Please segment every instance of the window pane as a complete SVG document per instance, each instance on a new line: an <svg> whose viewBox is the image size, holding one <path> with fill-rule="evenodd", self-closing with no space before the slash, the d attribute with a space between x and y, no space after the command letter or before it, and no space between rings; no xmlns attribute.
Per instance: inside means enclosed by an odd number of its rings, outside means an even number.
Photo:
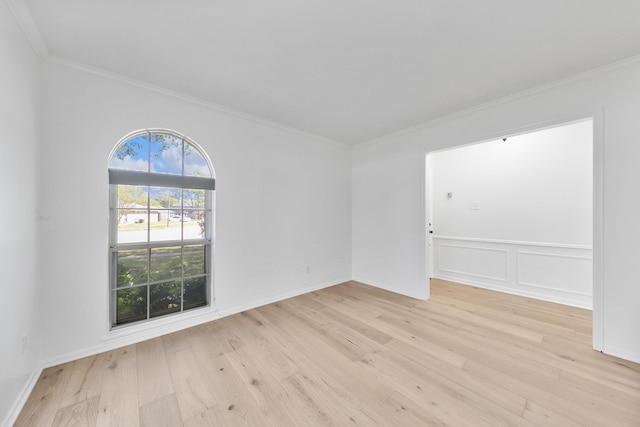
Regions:
<svg viewBox="0 0 640 427"><path fill-rule="evenodd" d="M181 240L182 232L182 224L178 218L176 221L176 217L172 217L172 218L166 221L162 221L152 225L150 232L150 242L171 241L177 241Z"/></svg>
<svg viewBox="0 0 640 427"><path fill-rule="evenodd" d="M182 258L181 247L158 248L151 249L150 274L150 282L174 279L180 279L182 276Z"/></svg>
<svg viewBox="0 0 640 427"><path fill-rule="evenodd" d="M206 277L200 277L184 280L184 310L201 306L206 306L207 302L206 287Z"/></svg>
<svg viewBox="0 0 640 427"><path fill-rule="evenodd" d="M117 185L117 213L118 243L143 242L147 242L147 231L149 216L148 207L147 186Z"/></svg>
<svg viewBox="0 0 640 427"><path fill-rule="evenodd" d="M117 213L119 220L117 227L117 243L123 243L146 242L148 237L148 214L138 210L126 209L118 209Z"/></svg>
<svg viewBox="0 0 640 427"><path fill-rule="evenodd" d="M117 254L117 288L134 285L147 283L148 277L148 250L133 250L131 251L119 251Z"/></svg>
<svg viewBox="0 0 640 427"><path fill-rule="evenodd" d="M205 219L205 213L206 211L202 209L198 209L186 208L183 211L185 216L189 218L189 220L191 220L195 222L198 222Z"/></svg>
<svg viewBox="0 0 640 427"><path fill-rule="evenodd" d="M183 150L182 145L182 139L172 135L161 133L151 133L151 172L179 175L182 175Z"/></svg>
<svg viewBox="0 0 640 427"><path fill-rule="evenodd" d="M185 217L191 218L189 219L191 220L183 222L183 235L185 240L200 239L205 238L205 218L204 211L191 211L185 210Z"/></svg>
<svg viewBox="0 0 640 427"><path fill-rule="evenodd" d="M155 317L175 312L181 311L181 289L180 282L170 282L155 285L151 285L150 292L150 317Z"/></svg>
<svg viewBox="0 0 640 427"><path fill-rule="evenodd" d="M116 291L117 298L116 317L115 325L118 325L147 319L147 289L146 285L141 287L135 287L120 289Z"/></svg>
<svg viewBox="0 0 640 427"><path fill-rule="evenodd" d="M144 134L131 138L121 145L120 145L110 160L109 168L120 169L138 171L148 171L149 167L149 148L147 136L148 135Z"/></svg>
<svg viewBox="0 0 640 427"><path fill-rule="evenodd" d="M156 207L152 205L150 208L149 217L150 228L155 228L162 224L163 222L166 227L166 224L170 219L172 215L172 211L161 207Z"/></svg>
<svg viewBox="0 0 640 427"><path fill-rule="evenodd" d="M184 276L199 275L206 274L205 265L205 245L195 245L193 246L185 246L183 250L183 256Z"/></svg>
<svg viewBox="0 0 640 427"><path fill-rule="evenodd" d="M207 258L211 246L202 240L209 237L209 224L205 222L211 218L210 191L180 187L199 180L185 177L198 177L209 178L213 176L205 156L196 145L186 142L183 137L168 131L155 131L142 134L128 139L117 147L109 163L110 169L151 172L151 175L115 173L109 175L119 182L142 184L138 185L110 184L110 230L116 234L109 237L112 248L112 273L117 276L110 278L112 310L115 314L114 325L121 325L207 305L209 296L210 268Z"/></svg>
<svg viewBox="0 0 640 427"><path fill-rule="evenodd" d="M154 242L163 241L180 240L182 237L182 190L178 188L156 187L150 187L150 203L154 208L154 212L153 219L158 219L150 225L150 241Z"/></svg>
<svg viewBox="0 0 640 427"><path fill-rule="evenodd" d="M118 209L118 225L123 226L135 224L145 224L149 221L148 211L144 208L135 208L133 209ZM123 231L128 228L123 227ZM144 225L143 228L147 228Z"/></svg>
<svg viewBox="0 0 640 427"><path fill-rule="evenodd" d="M201 210L205 208L205 190L201 189L192 189L184 188L183 191L184 208L193 210L197 209Z"/></svg>
<svg viewBox="0 0 640 427"><path fill-rule="evenodd" d="M118 185L118 208L125 208L143 210L147 209L148 203L147 193L148 191L148 187L143 185Z"/></svg>
<svg viewBox="0 0 640 427"><path fill-rule="evenodd" d="M154 207L180 211L182 208L182 188L164 187L150 187L150 204Z"/></svg>
<svg viewBox="0 0 640 427"><path fill-rule="evenodd" d="M184 155L184 175L186 176L211 177L211 175L207 162L200 152L196 148L189 144L185 142Z"/></svg>

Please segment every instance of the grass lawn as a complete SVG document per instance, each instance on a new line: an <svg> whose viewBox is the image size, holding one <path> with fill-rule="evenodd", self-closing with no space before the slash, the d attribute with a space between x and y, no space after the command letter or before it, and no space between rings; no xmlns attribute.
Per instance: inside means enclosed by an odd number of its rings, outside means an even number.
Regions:
<svg viewBox="0 0 640 427"><path fill-rule="evenodd" d="M183 222L176 221L160 221L158 222L126 224L119 224L118 227L119 230L146 230L148 225L151 229L168 228L179 228ZM189 224L193 224L197 222L196 220L191 220L189 221L183 221L185 225Z"/></svg>

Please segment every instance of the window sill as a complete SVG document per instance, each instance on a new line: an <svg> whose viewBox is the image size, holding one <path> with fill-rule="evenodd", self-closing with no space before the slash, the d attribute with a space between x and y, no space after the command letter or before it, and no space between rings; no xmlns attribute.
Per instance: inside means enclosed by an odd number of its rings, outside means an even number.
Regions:
<svg viewBox="0 0 640 427"><path fill-rule="evenodd" d="M109 344L109 347L120 346L125 346L181 330L211 321L216 320L223 317L213 306L209 306L170 316L149 321L143 323L120 327L114 329L108 330L103 340L105 344Z"/></svg>

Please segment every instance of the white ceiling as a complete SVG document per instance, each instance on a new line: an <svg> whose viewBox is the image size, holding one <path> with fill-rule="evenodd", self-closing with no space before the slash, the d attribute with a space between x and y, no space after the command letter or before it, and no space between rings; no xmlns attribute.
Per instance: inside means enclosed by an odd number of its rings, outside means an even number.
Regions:
<svg viewBox="0 0 640 427"><path fill-rule="evenodd" d="M340 142L353 145L410 127L460 110L623 59L640 54L640 0L288 0L12 0L26 4L21 13L30 13L50 54L206 100L216 104Z"/></svg>

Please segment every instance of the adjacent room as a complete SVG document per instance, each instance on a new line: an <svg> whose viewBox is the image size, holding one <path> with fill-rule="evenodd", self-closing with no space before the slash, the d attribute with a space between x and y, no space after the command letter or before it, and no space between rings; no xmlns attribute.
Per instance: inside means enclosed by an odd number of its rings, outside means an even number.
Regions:
<svg viewBox="0 0 640 427"><path fill-rule="evenodd" d="M589 309L593 308L593 123L591 118L548 128L433 153L427 155L427 220L430 224L428 260L432 277Z"/></svg>
<svg viewBox="0 0 640 427"><path fill-rule="evenodd" d="M640 266L637 255L640 172L640 3L632 0L515 2L387 1L155 1L0 0L0 177L5 192L0 214L3 305L0 337L0 424L7 425L640 425ZM573 147L565 138L550 138L548 149L531 149L493 192L490 183L469 195L479 154L435 165L449 181L430 182L435 166L424 159L478 143L513 144L533 133L558 131L575 124L587 144ZM545 192L562 226L539 211ZM515 216L544 217L544 222L524 225ZM482 234L499 222L510 234ZM521 215L501 196L520 198ZM544 183L549 191L525 186Z"/></svg>

